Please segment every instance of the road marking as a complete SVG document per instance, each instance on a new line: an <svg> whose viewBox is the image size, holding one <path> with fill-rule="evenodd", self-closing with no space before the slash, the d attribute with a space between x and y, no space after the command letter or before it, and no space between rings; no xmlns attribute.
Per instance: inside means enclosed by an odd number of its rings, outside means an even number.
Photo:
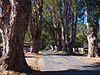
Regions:
<svg viewBox="0 0 100 75"><path fill-rule="evenodd" d="M57 62L62 62L67 66L73 68L75 68L75 65L66 60L64 59L66 58L60 58L55 60L59 61Z"/></svg>
<svg viewBox="0 0 100 75"><path fill-rule="evenodd" d="M79 58L75 57L74 59L78 60L85 63L92 64L88 61L87 61L83 58Z"/></svg>

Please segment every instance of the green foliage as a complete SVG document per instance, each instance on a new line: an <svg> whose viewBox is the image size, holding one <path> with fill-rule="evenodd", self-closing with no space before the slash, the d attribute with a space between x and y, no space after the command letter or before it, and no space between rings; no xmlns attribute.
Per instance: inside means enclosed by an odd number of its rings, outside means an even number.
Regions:
<svg viewBox="0 0 100 75"><path fill-rule="evenodd" d="M83 35L81 34L83 33L78 32L76 36L75 45L75 47L83 47L84 45L84 48L87 48L87 37Z"/></svg>
<svg viewBox="0 0 100 75"><path fill-rule="evenodd" d="M49 33L47 32L42 32L42 48L44 49L51 44L51 38Z"/></svg>
<svg viewBox="0 0 100 75"><path fill-rule="evenodd" d="M54 44L56 39L55 38L55 33L54 20L55 16L59 9L59 4L58 4L60 0L44 0L43 11L44 9L43 16L43 22L41 27L42 37L41 35L42 39L42 47L45 48L49 48L49 46ZM56 19L55 20L56 22Z"/></svg>
<svg viewBox="0 0 100 75"><path fill-rule="evenodd" d="M26 32L25 38L25 42L28 42L29 44L31 37L29 26Z"/></svg>
<svg viewBox="0 0 100 75"><path fill-rule="evenodd" d="M87 48L87 33L86 26L84 25L80 25L80 23L77 27L77 31L76 35L75 44L76 47L83 47L84 45L84 48Z"/></svg>
<svg viewBox="0 0 100 75"><path fill-rule="evenodd" d="M98 39L99 44L100 42L100 32L99 30Z"/></svg>
<svg viewBox="0 0 100 75"><path fill-rule="evenodd" d="M49 48L49 46L54 44L56 39L55 38L55 30L56 30L54 26L54 23L55 21L55 25L57 25L56 22L60 20L56 20L58 19L58 16L62 16L62 18L63 20L64 18L63 15L60 14L59 13L59 9L60 5L59 7L60 0L48 0L44 0L43 7L43 20L41 28L41 33L42 43L42 47L45 48ZM83 42L84 43L84 47L87 47L87 37L86 37L87 35L86 26L82 25L84 24L83 19L84 14L84 10L86 10L86 7L87 3L89 7L91 6L90 2L93 0L66 0L64 1L69 1L73 2L71 4L71 12L73 12L74 16L77 17L78 17L77 26L77 31L75 45L76 47L83 46ZM100 0L96 0L96 8L98 9L94 9L97 11L94 11L95 16L97 13L97 15L100 14L99 11L100 13ZM67 27L66 25L67 29L66 27L67 31L66 29L65 33L66 31L69 32L70 37L72 33L71 32L71 25L70 25L71 23L69 19L68 22ZM29 43L30 39L30 35L29 31L27 31L25 41L28 41ZM99 32L98 40L100 43L100 34ZM67 16L67 19L69 18L68 17L69 16L65 15L64 16ZM64 10L62 14L65 12ZM89 9L88 11L90 11ZM93 11L92 9L91 11ZM54 20L54 22L52 21ZM62 1L64 0L61 0ZM72 13L71 14L72 16Z"/></svg>

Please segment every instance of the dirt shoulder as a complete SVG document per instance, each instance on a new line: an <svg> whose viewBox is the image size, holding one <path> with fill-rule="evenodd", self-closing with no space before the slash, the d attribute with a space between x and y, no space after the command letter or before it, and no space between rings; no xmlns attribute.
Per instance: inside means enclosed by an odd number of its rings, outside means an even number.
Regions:
<svg viewBox="0 0 100 75"><path fill-rule="evenodd" d="M43 55L39 55L34 53L27 53L25 54L26 60L28 64L32 69L40 71L39 61L42 56Z"/></svg>
<svg viewBox="0 0 100 75"><path fill-rule="evenodd" d="M92 64L100 64L100 57L91 58L89 57L84 56L86 57L82 56L80 56L76 58L87 63Z"/></svg>
<svg viewBox="0 0 100 75"><path fill-rule="evenodd" d="M38 75L40 72L40 67L42 66L39 65L39 61L42 55L37 54L28 52L26 53L25 54L25 58L27 63L33 70L32 74L20 73L21 72L9 71L0 71L0 75ZM36 71L36 72L35 73L35 71Z"/></svg>

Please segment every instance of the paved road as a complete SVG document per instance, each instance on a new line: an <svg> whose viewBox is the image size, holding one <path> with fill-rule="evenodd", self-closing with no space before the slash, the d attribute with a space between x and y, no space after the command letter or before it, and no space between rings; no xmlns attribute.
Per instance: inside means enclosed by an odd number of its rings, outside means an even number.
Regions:
<svg viewBox="0 0 100 75"><path fill-rule="evenodd" d="M48 51L43 52L43 54L44 54L40 61L40 63L42 66L41 70L43 73L43 75L100 75L100 66L91 64L85 62L80 59L77 59L78 56L69 56L61 55L53 54L55 53Z"/></svg>

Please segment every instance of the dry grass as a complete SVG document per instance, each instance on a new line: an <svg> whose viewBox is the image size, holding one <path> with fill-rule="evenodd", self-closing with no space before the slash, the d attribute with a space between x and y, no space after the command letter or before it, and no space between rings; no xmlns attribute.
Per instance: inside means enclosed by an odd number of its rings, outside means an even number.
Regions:
<svg viewBox="0 0 100 75"><path fill-rule="evenodd" d="M34 54L30 53L26 53L26 56L31 58L27 58L31 60L27 60L28 65L33 69L36 70L40 70L40 68L39 63L38 63L41 56L42 55L40 55L33 53Z"/></svg>
<svg viewBox="0 0 100 75"><path fill-rule="evenodd" d="M28 75L26 73L22 73L13 71L0 71L0 75Z"/></svg>
<svg viewBox="0 0 100 75"><path fill-rule="evenodd" d="M41 55L39 55L28 52L28 53L25 54L26 58L26 60L28 64L33 70L40 71L40 67L38 63L38 62L41 57ZM36 74L28 74L19 72L11 71L0 71L0 75L38 75Z"/></svg>
<svg viewBox="0 0 100 75"><path fill-rule="evenodd" d="M100 57L91 58L87 57L78 57L76 58L87 63L91 64L95 64L100 63Z"/></svg>

